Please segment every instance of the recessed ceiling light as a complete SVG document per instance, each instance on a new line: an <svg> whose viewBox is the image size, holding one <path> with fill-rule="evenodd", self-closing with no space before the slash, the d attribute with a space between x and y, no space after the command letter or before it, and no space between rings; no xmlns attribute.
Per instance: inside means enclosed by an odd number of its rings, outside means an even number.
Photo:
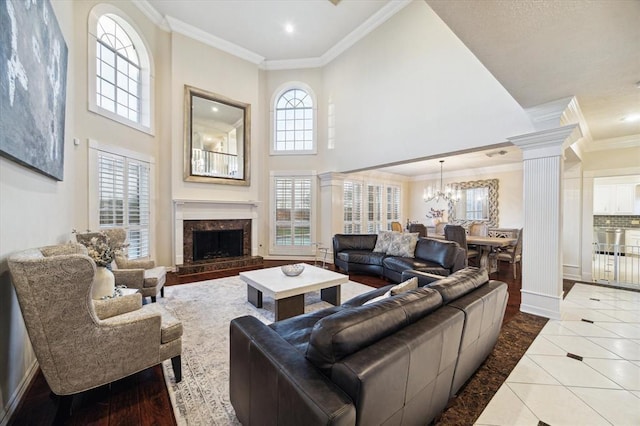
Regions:
<svg viewBox="0 0 640 426"><path fill-rule="evenodd" d="M288 33L290 34L294 32L294 27L291 23L287 23L284 28L286 33Z"/></svg>
<svg viewBox="0 0 640 426"><path fill-rule="evenodd" d="M634 122L640 120L640 114L631 114L633 115L629 115L622 118L621 121L626 122Z"/></svg>
<svg viewBox="0 0 640 426"><path fill-rule="evenodd" d="M211 108L213 112L218 112L218 108L217 107L213 107Z"/></svg>

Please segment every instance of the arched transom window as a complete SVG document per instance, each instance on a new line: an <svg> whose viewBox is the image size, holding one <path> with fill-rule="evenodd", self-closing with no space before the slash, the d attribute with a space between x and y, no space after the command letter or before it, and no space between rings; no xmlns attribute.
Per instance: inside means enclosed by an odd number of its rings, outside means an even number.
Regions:
<svg viewBox="0 0 640 426"><path fill-rule="evenodd" d="M314 144L314 110L313 99L310 93L300 88L294 88L284 92L276 101L275 106L275 114L274 151L312 151L315 149Z"/></svg>
<svg viewBox="0 0 640 426"><path fill-rule="evenodd" d="M127 33L109 13L99 17L97 25L96 66L96 104L104 109L137 123L140 122L141 102L141 70L140 61L133 42Z"/></svg>

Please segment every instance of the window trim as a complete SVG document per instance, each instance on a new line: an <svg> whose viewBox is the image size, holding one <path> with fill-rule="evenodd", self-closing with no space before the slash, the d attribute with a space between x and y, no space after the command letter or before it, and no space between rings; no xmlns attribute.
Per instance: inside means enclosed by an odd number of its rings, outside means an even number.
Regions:
<svg viewBox="0 0 640 426"><path fill-rule="evenodd" d="M313 242L317 241L316 219L317 213L317 174L315 170L301 171L271 171L269 182L269 196L270 202L269 211L269 255L294 255L311 256L315 255L315 247ZM310 191L311 203L309 224L310 222L310 239L311 243L307 246L277 246L275 233L276 229L275 189L274 184L277 177L304 178L309 178L311 181Z"/></svg>
<svg viewBox="0 0 640 426"><path fill-rule="evenodd" d="M88 27L88 39L87 74L88 90L87 94L88 102L88 110L109 119L148 134L155 135L154 76L154 64L149 47L140 30L128 16L114 6L106 4L98 4L89 12ZM96 59L97 27L98 19L105 14L113 15L120 26L124 29L136 48L140 65L140 77L141 83L140 92L140 122L136 122L105 109L97 105L96 98L97 89L96 84Z"/></svg>
<svg viewBox="0 0 640 426"><path fill-rule="evenodd" d="M155 175L156 167L155 158L152 156L111 145L103 143L93 139L88 139L88 194L88 229L93 230L100 230L100 219L99 214L100 210L99 199L98 156L100 151L105 153L129 158L135 160L145 162L149 164L149 258L155 258L155 231L154 224L156 223L155 210Z"/></svg>
<svg viewBox="0 0 640 426"><path fill-rule="evenodd" d="M316 94L308 84L298 81L293 81L282 84L275 90L270 102L270 155L274 156L287 155L313 155L317 154L318 140L317 136L318 122L317 115L318 107ZM275 150L276 127L275 124L276 106L281 96L285 93L294 89L303 90L311 97L313 104L313 112L312 148L309 150Z"/></svg>

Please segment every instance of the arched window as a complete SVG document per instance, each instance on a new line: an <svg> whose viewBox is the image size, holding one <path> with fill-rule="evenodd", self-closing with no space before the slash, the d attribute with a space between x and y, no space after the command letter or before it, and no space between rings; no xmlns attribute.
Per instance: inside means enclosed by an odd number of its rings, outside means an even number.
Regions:
<svg viewBox="0 0 640 426"><path fill-rule="evenodd" d="M94 7L90 15L89 54L89 110L143 131L153 133L151 108L152 80L150 56L141 36L115 7L101 4Z"/></svg>
<svg viewBox="0 0 640 426"><path fill-rule="evenodd" d="M96 85L97 105L107 110L135 122L139 122L141 85L139 60L135 47L126 32L116 21L113 15L105 14L98 18L96 56L97 61L96 70Z"/></svg>
<svg viewBox="0 0 640 426"><path fill-rule="evenodd" d="M295 85L289 84L275 94L273 106L273 136L272 153L316 153L315 137L316 131L316 107L313 92L305 85L300 83Z"/></svg>

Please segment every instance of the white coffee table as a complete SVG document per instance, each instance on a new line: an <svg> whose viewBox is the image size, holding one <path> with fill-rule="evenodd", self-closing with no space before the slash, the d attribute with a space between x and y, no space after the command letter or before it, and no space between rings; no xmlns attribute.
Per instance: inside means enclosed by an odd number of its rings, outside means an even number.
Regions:
<svg viewBox="0 0 640 426"><path fill-rule="evenodd" d="M340 285L348 282L348 276L307 264L305 264L305 269L300 275L293 277L285 276L280 267L267 268L239 273L241 279L247 284L248 301L258 308L262 308L262 299L263 293L273 298L275 306L275 320L278 321L304 313L304 294L312 291L321 290L321 299L335 305L340 305Z"/></svg>

